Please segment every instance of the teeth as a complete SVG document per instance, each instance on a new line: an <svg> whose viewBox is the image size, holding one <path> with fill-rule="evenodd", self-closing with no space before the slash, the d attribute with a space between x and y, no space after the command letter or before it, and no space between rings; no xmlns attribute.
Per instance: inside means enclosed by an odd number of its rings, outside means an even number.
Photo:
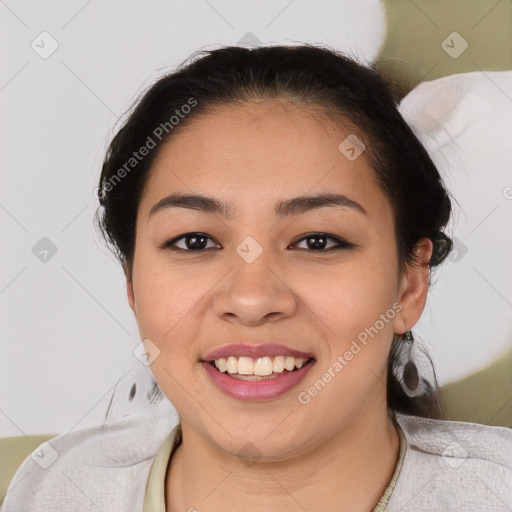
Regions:
<svg viewBox="0 0 512 512"><path fill-rule="evenodd" d="M285 358L282 356L279 356L275 357L272 364L273 370L273 372L279 373L283 372L285 365Z"/></svg>
<svg viewBox="0 0 512 512"><path fill-rule="evenodd" d="M239 357L238 360L237 369L237 373L243 375L253 375L254 373L254 364L252 358L244 357Z"/></svg>
<svg viewBox="0 0 512 512"><path fill-rule="evenodd" d="M273 373L273 363L271 357L261 357L263 358L258 358L254 364L253 374L259 376L264 376L269 375Z"/></svg>
<svg viewBox="0 0 512 512"><path fill-rule="evenodd" d="M275 358L267 357L263 357L255 359L243 356L238 358L230 356L231 357L217 359L213 362L219 371L234 374L244 375L267 376L273 373L282 373L285 369L292 372L295 368L300 369L305 363L305 358L296 358L288 356L276 356Z"/></svg>
<svg viewBox="0 0 512 512"><path fill-rule="evenodd" d="M286 357L284 362L284 366L286 370L292 371L295 367L295 358L291 357Z"/></svg>
<svg viewBox="0 0 512 512"><path fill-rule="evenodd" d="M227 370L227 360L224 358L223 358L216 360L216 362L215 362L218 369L222 372L226 372Z"/></svg>
<svg viewBox="0 0 512 512"><path fill-rule="evenodd" d="M238 363L237 359L234 357L228 357L227 360L227 372L232 373L237 373L237 369Z"/></svg>

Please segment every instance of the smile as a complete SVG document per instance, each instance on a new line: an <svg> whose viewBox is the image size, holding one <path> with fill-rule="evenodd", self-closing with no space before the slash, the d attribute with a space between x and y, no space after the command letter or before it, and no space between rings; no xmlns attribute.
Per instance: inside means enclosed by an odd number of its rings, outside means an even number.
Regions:
<svg viewBox="0 0 512 512"><path fill-rule="evenodd" d="M237 357L231 356L226 358L221 358L210 361L202 361L202 365L214 385L223 393L234 398L246 401L256 401L269 400L284 395L301 382L315 363L315 358L297 358L289 356L263 357L255 359L248 357Z"/></svg>
<svg viewBox="0 0 512 512"><path fill-rule="evenodd" d="M273 358L268 356L260 357L256 359L248 357L237 357L231 356L229 357L216 359L212 361L217 369L222 372L226 372L230 374L262 376L268 376L274 373L281 373L285 371L293 371L302 367L307 360L303 358L297 358L290 356L277 356Z"/></svg>

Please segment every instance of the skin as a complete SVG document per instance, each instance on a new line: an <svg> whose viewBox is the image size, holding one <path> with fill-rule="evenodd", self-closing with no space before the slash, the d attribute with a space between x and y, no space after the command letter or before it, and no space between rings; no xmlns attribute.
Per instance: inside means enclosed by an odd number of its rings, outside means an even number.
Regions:
<svg viewBox="0 0 512 512"><path fill-rule="evenodd" d="M337 148L350 132L365 140L362 132L333 124L311 108L273 99L266 102L222 106L200 116L174 135L159 152L141 198L137 215L135 255L132 269L126 268L128 300L137 320L141 339L150 339L161 351L150 367L161 389L180 414L183 437L169 464L165 485L167 511L194 509L201 511L240 510L321 511L369 511L375 506L390 481L398 458L399 438L386 407L387 359L394 333L404 333L416 323L425 307L432 242L422 238L416 251L420 263L399 274L392 207L377 184L364 154L350 162ZM247 403L227 396L215 387L198 361L212 349L244 339L255 344L274 342L315 354L316 364L298 386L277 399ZM306 406L298 402L297 394L310 388L363 331L396 303L403 308ZM331 206L280 219L274 216L274 204L281 199L322 192L341 193L362 204L368 215L347 207ZM199 193L229 202L235 212L231 219L191 209L173 207L148 218L149 211L159 200L173 192ZM181 253L160 247L167 241L189 232L200 232L212 237L207 250ZM327 251L335 242L316 252L303 238L314 231L342 238L356 247ZM236 247L249 235L264 249L261 255L250 265L236 253ZM240 453L259 458L251 465ZM177 246L187 248L183 238Z"/></svg>

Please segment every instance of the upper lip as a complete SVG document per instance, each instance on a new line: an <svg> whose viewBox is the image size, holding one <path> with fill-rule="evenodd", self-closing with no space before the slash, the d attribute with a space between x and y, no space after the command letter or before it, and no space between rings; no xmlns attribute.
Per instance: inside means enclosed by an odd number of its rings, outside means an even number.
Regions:
<svg viewBox="0 0 512 512"><path fill-rule="evenodd" d="M243 357L241 356L256 358L264 357L287 356L306 359L314 357L312 353L307 353L290 348L283 345L271 343L256 345L240 344L232 344L217 348L205 355L202 359L204 361L210 361L222 358L226 358L231 356L236 357Z"/></svg>

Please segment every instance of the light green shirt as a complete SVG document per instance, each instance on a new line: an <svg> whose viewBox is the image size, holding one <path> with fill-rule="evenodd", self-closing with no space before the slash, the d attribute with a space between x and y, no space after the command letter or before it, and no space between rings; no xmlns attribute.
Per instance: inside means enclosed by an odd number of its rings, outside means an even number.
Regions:
<svg viewBox="0 0 512 512"><path fill-rule="evenodd" d="M171 458L174 451L182 441L181 425L177 424L171 431L162 444L153 462L148 479L144 501L143 512L166 512L165 501L165 485L167 469ZM385 511L400 472L406 449L406 440L401 428L397 424L400 440L400 444L399 457L391 480L376 506L372 512L381 512Z"/></svg>

